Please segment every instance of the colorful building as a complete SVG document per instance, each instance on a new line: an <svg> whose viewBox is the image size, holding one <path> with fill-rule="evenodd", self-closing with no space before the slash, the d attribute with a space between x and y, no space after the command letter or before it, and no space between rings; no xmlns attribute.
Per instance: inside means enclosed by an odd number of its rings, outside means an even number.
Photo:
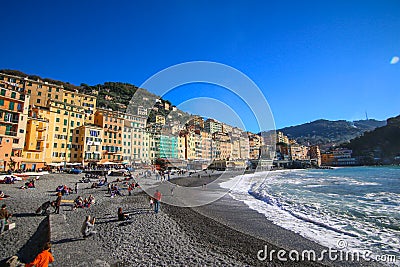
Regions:
<svg viewBox="0 0 400 267"><path fill-rule="evenodd" d="M71 152L71 162L80 163L84 166L93 166L98 163L102 160L102 140L104 132L103 128L97 125L93 124L85 124L74 129L73 132Z"/></svg>
<svg viewBox="0 0 400 267"><path fill-rule="evenodd" d="M36 115L38 113L31 110L28 119L26 131L26 135L25 144L22 154L23 154L23 159L21 169L26 170L34 170L45 167L46 161L46 145L48 142L49 119L45 117ZM37 108L34 109L37 111Z"/></svg>
<svg viewBox="0 0 400 267"><path fill-rule="evenodd" d="M0 156L0 170L17 169L21 169L22 157L22 150L24 146L26 132L26 128L28 116L29 100L29 96L26 95L24 91L23 84L20 80L12 79L7 79L3 76L0 76L0 138L2 138L2 144ZM9 144L9 143L11 143L11 150Z"/></svg>
<svg viewBox="0 0 400 267"><path fill-rule="evenodd" d="M122 163L123 159L123 150L122 152L123 144L123 140L122 136L124 124L124 113L107 109L100 109L100 108L96 110L94 120L94 124L99 126L103 128L104 132L103 137L102 147L103 155L102 159L100 163L109 162Z"/></svg>

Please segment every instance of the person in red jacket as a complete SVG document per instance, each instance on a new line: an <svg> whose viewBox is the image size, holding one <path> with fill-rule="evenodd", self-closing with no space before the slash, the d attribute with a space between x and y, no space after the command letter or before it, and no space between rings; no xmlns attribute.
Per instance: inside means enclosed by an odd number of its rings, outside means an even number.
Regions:
<svg viewBox="0 0 400 267"><path fill-rule="evenodd" d="M48 267L48 264L53 262L54 261L54 257L52 255L50 251L51 249L51 242L50 244L49 242L45 244L42 252L37 255L33 262L26 264L25 263L25 267L34 267L32 266L41 267Z"/></svg>
<svg viewBox="0 0 400 267"><path fill-rule="evenodd" d="M158 213L160 207L161 197L161 192L158 191L160 190L156 190L156 192L154 194L154 209L155 213Z"/></svg>

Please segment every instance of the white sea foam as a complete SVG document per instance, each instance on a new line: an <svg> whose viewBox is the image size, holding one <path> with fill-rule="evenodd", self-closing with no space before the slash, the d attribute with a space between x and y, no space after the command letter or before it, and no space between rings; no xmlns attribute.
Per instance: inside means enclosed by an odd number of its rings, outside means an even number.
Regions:
<svg viewBox="0 0 400 267"><path fill-rule="evenodd" d="M232 188L230 193L233 198L243 202L251 208L263 214L271 221L280 226L293 231L324 246L335 247L339 239L346 240L349 249L356 250L371 250L375 253L383 252L388 253L397 253L400 248L399 230L390 228L378 227L379 224L396 225L396 218L387 217L390 211L389 206L379 205L375 203L400 203L400 194L383 192L379 193L369 193L355 200L353 194L321 193L314 191L310 194L305 194L303 190L318 190L327 186L336 186L349 185L358 187L371 186L379 186L379 182L363 181L347 177L334 176L315 179L307 179L307 173L303 171L284 171L280 172L259 173L254 175L244 175L220 184L225 188ZM382 213L381 217L368 217L368 214ZM316 172L312 174L320 177L324 173ZM400 212L399 205L394 210Z"/></svg>

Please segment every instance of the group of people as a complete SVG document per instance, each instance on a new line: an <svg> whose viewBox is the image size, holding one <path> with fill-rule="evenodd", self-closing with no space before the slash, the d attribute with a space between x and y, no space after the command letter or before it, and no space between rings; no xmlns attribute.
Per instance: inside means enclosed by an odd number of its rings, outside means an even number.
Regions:
<svg viewBox="0 0 400 267"><path fill-rule="evenodd" d="M14 184L17 179L17 178L11 175L10 176L6 176L2 181L1 179L1 183L8 184Z"/></svg>
<svg viewBox="0 0 400 267"><path fill-rule="evenodd" d="M116 184L110 184L112 183L108 184L108 192L111 196L111 198L115 197L116 195L123 196L124 196L121 191L121 188Z"/></svg>
<svg viewBox="0 0 400 267"><path fill-rule="evenodd" d="M87 198L83 198L80 196L79 195L76 199L75 197L73 209L74 210L78 208L90 208L91 205L95 203L95 197L94 199L93 195L89 195L89 197Z"/></svg>
<svg viewBox="0 0 400 267"><path fill-rule="evenodd" d="M132 192L135 188L139 188L140 187L138 183L136 182L131 182L133 183L128 183L128 193L130 197L132 193Z"/></svg>
<svg viewBox="0 0 400 267"><path fill-rule="evenodd" d="M73 189L72 188L67 186L68 185L61 185L56 188L56 192L60 192L63 195L68 195L73 193Z"/></svg>
<svg viewBox="0 0 400 267"><path fill-rule="evenodd" d="M166 181L166 180L170 181L170 174L171 176L170 171L165 171L161 170L157 172L156 173L156 180Z"/></svg>

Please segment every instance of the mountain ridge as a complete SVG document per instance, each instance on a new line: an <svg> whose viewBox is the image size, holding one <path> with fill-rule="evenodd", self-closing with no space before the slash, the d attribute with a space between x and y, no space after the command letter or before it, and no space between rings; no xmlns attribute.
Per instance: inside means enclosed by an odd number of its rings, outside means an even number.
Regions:
<svg viewBox="0 0 400 267"><path fill-rule="evenodd" d="M324 119L319 119L314 121L294 126L286 127L276 130L282 132L290 138L296 140L298 143L306 145L319 145L324 148L327 148L331 146L336 146L362 135L366 132L371 131L378 127L386 125L386 121L381 121L373 119L365 120L348 121L344 120L337 120L333 121Z"/></svg>

